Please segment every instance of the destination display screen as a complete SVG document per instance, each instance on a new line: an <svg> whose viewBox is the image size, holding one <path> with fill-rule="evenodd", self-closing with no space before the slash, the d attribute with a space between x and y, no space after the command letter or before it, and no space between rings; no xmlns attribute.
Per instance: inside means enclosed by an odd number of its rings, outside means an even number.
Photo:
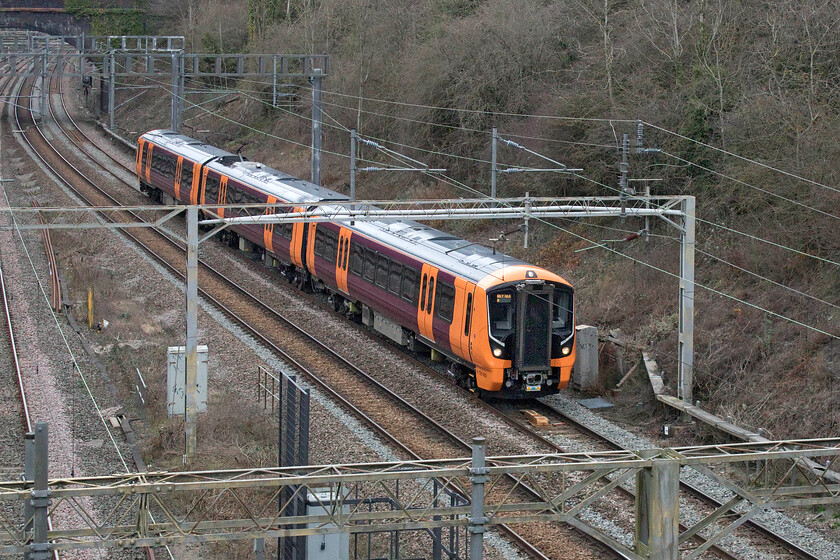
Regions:
<svg viewBox="0 0 840 560"><path fill-rule="evenodd" d="M512 294L506 293L499 293L495 295L495 302L498 303L511 303L512 299Z"/></svg>

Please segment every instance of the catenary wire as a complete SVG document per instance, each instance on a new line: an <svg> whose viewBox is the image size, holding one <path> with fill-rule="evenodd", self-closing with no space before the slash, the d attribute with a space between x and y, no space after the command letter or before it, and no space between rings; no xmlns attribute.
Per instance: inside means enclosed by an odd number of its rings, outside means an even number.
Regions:
<svg viewBox="0 0 840 560"><path fill-rule="evenodd" d="M662 154L688 165L716 175L723 178L730 180L736 183L790 203L818 213L829 218L840 220L840 216L835 215L798 201L773 192L767 189L753 185L744 181L714 170L670 153L663 150Z"/></svg>
<svg viewBox="0 0 840 560"><path fill-rule="evenodd" d="M787 176L821 188L840 193L840 189L832 187L811 179L806 178L801 176L746 157L712 145L699 141L648 122L644 120L643 124L665 133L669 134L723 154L767 169Z"/></svg>

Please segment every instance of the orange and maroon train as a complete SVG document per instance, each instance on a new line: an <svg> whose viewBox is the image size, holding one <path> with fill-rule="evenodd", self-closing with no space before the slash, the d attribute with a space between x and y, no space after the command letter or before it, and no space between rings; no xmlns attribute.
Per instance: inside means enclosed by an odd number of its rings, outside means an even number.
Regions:
<svg viewBox="0 0 840 560"><path fill-rule="evenodd" d="M414 350L430 349L434 357L448 360L450 373L463 385L483 394L505 398L528 398L555 393L567 386L575 358L572 286L559 275L412 221L383 220L374 222L350 221L284 224L236 225L228 235L247 240L259 247L265 260L277 266L288 279L327 293L335 309L357 317L383 335ZM141 191L159 201L192 204L226 204L277 203L265 213L305 210L310 203L349 200L346 196L168 130L155 130L142 135L138 142L136 170ZM217 209L223 217L241 216L246 210Z"/></svg>

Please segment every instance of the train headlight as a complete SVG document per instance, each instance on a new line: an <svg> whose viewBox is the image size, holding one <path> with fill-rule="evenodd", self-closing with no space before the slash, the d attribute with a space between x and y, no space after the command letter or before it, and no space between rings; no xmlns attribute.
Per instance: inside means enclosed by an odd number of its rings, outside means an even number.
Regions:
<svg viewBox="0 0 840 560"><path fill-rule="evenodd" d="M562 347L561 353L565 356L570 354L571 349L569 348L571 347Z"/></svg>
<svg viewBox="0 0 840 560"><path fill-rule="evenodd" d="M502 353L502 349L500 348L494 348L493 351L493 355L498 358L499 357L501 357Z"/></svg>

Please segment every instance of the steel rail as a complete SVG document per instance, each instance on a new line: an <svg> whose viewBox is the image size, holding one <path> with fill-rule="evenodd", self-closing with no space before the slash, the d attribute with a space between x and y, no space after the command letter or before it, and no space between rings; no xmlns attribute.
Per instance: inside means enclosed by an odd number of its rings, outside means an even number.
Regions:
<svg viewBox="0 0 840 560"><path fill-rule="evenodd" d="M15 340L14 329L9 307L5 282L2 264L2 259L0 259L0 292L2 292L2 297L6 326L4 330L9 336L12 359L16 373L19 390L22 403L22 407L23 423L27 433L32 431L32 424L25 392L17 349Z"/></svg>
<svg viewBox="0 0 840 560"><path fill-rule="evenodd" d="M282 358L291 363L303 373L313 380L316 385L344 406L382 437L415 459L422 458L363 412L302 364L272 342L260 332L206 291L200 288L199 293L225 314ZM324 350L353 370L405 407L467 450L471 446L459 438L429 416L419 411L371 376L332 350L328 346L293 323L205 262L201 262L202 267L254 302L262 308L313 341ZM60 153L49 141L37 126L35 127L42 139L64 163L80 178L117 206L122 206L119 202L97 185ZM544 560L548 558L533 545L511 528L500 524L501 530L508 534L526 553L539 560ZM43 164L86 204L94 206L71 182L54 168L38 150L30 143L31 147ZM135 242L175 276L185 279L183 273L129 232L122 232ZM162 232L155 230L160 236L172 245L183 251L183 247ZM137 221L143 221L141 217L130 213ZM104 168L95 157L91 159Z"/></svg>
<svg viewBox="0 0 840 560"><path fill-rule="evenodd" d="M2 268L2 260L0 260L0 291L2 291L2 296L5 319L7 328L5 329L9 335L11 352L16 374L22 405L23 422L27 433L32 432L32 423L27 401L15 338L12 319L8 302L4 276ZM3 93L5 94L6 90L13 89L14 82L11 76L8 81L3 87Z"/></svg>
<svg viewBox="0 0 840 560"><path fill-rule="evenodd" d="M26 433L33 433L32 421L25 390L15 340L13 327L6 292L5 282L2 270L2 263L0 263L0 286L2 290L3 306L10 337L11 349L15 366L17 379L22 405L22 410ZM10 90L10 97L17 99L13 104L15 113L20 105L16 101L20 96L23 86L25 80L21 80L16 85L13 77L9 76L8 82L3 87L3 94ZM53 529L52 517L48 514L47 520L47 524L49 531ZM52 551L51 557L55 560L61 560L58 551ZM14 219L12 216L12 221L14 224ZM22 61L19 65L23 65Z"/></svg>
<svg viewBox="0 0 840 560"><path fill-rule="evenodd" d="M755 519L750 519L743 523L745 527L751 528L779 544L798 557L808 560L820 560L820 557L816 556L768 527ZM564 423L572 426L579 431L603 444L611 450L624 450L624 447L552 406L537 400L538 404L535 408L542 409L563 419ZM680 480L680 485L685 491L699 499L715 507L719 507L724 504L692 483ZM518 420L511 418L512 423ZM533 433L530 428L524 427Z"/></svg>

